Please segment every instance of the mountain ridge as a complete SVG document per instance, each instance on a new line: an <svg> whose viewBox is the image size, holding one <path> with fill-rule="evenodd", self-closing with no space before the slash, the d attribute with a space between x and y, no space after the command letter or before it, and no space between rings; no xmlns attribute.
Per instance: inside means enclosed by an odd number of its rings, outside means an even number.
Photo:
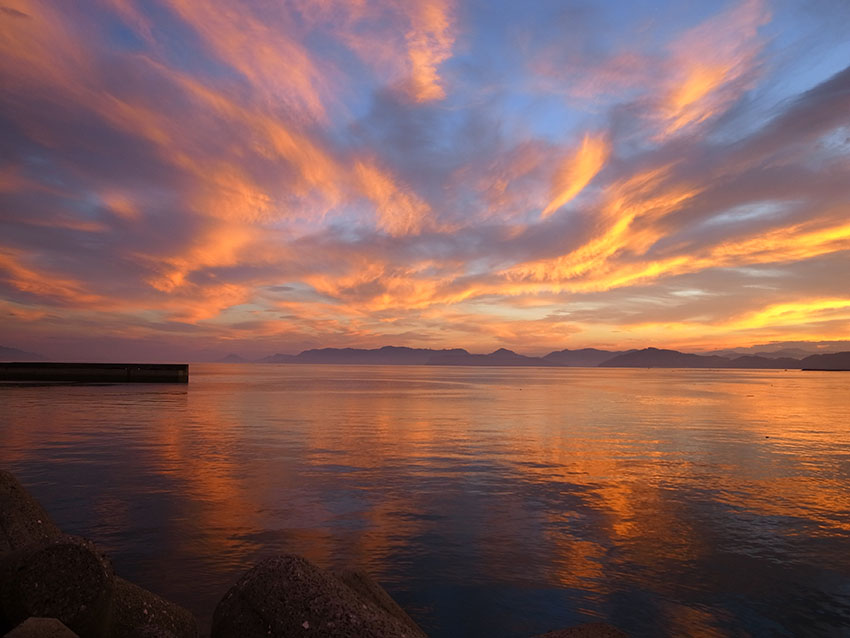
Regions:
<svg viewBox="0 0 850 638"><path fill-rule="evenodd" d="M0 345L0 361L5 362L11 362L46 361L47 359L42 355L37 353L29 352L12 347L4 346Z"/></svg>
<svg viewBox="0 0 850 638"><path fill-rule="evenodd" d="M385 346L376 349L344 348L326 348L306 350L296 355L276 354L259 359L255 363L316 364L429 365L456 366L601 367L758 369L850 369L850 352L811 355L801 359L748 354L732 358L711 354L702 355L652 347L637 350L609 351L592 348L554 351L540 357L523 355L502 347L488 354L475 354L461 348L438 349Z"/></svg>
<svg viewBox="0 0 850 638"><path fill-rule="evenodd" d="M734 349L720 350L702 354L688 353L675 350L652 347L622 351L612 351L594 348L568 349L556 350L541 356L527 356L503 347L486 354L471 353L463 348L430 349L388 345L378 348L313 348L294 354L279 353L251 360L234 353L216 359L213 363L250 364L320 364L474 366L547 367L699 368L744 369L850 370L850 350L846 351L811 354L801 357L787 356L793 353L806 354L803 350L786 348L775 351L758 351L741 354ZM7 346L0 346L0 361L44 361L48 359L42 355Z"/></svg>
<svg viewBox="0 0 850 638"><path fill-rule="evenodd" d="M467 352L452 354L436 355L430 359L427 365L489 366L510 366L549 367L554 365L543 358L526 356L504 348L500 348L488 354L471 354Z"/></svg>

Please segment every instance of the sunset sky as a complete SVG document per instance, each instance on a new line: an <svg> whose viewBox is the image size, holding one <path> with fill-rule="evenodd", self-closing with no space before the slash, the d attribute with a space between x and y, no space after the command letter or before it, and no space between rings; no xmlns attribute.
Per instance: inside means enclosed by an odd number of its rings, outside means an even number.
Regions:
<svg viewBox="0 0 850 638"><path fill-rule="evenodd" d="M60 358L182 358L234 352L251 357L321 346L463 347L480 353L504 346L531 355L564 348L672 347L693 351L776 342L850 340L850 3L845 0L622 1L200 0L0 1L0 343Z"/></svg>

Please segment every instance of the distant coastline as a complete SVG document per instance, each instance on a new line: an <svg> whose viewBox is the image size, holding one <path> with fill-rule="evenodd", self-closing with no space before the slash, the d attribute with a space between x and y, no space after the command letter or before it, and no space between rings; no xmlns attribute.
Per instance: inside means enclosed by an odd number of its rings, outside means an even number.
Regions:
<svg viewBox="0 0 850 638"><path fill-rule="evenodd" d="M531 367L592 367L754 369L845 370L850 368L850 351L824 354L815 354L798 358L783 356L785 352L735 356L701 355L651 347L638 350L610 351L591 348L554 351L542 357L527 356L502 348L488 354L474 354L459 348L440 350L390 346L374 349L340 348L309 349L297 354L277 354L250 361L236 355L229 355L216 362L222 363L374 365L492 366Z"/></svg>
<svg viewBox="0 0 850 638"><path fill-rule="evenodd" d="M817 354L789 348L745 354L731 350L720 350L705 355L652 347L621 351L590 348L556 350L542 356L528 356L503 348L484 354L471 353L463 348L435 349L398 346L385 346L373 349L353 348L321 348L304 350L298 354L275 354L251 360L233 353L208 362L228 364L323 364L346 365L422 365L447 366L547 367L687 368L718 369L774 369L820 371L850 371L850 350ZM41 355L0 345L0 362L43 362L51 360Z"/></svg>

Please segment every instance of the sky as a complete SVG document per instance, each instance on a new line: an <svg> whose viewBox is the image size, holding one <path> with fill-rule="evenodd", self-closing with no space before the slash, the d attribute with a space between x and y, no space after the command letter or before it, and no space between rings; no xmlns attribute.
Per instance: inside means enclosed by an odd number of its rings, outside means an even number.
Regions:
<svg viewBox="0 0 850 638"><path fill-rule="evenodd" d="M850 340L850 4L845 0L622 1L382 0L133 0L0 1L0 344L58 357L178 359L236 352L249 357L321 347L462 347L482 353L504 346L529 355L589 346L613 349L653 346L695 351L759 344Z"/></svg>

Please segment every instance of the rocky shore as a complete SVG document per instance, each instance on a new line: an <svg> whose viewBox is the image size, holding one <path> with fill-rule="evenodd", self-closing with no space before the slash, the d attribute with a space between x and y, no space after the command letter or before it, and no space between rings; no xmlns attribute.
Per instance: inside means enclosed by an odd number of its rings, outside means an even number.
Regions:
<svg viewBox="0 0 850 638"><path fill-rule="evenodd" d="M334 573L321 569L300 556L285 554L267 558L249 570L225 594L214 611L211 630L202 632L197 620L189 611L116 575L108 558L88 539L63 534L40 505L9 472L0 470L0 634L9 638L192 638L209 635L213 638L307 637L322 638L427 638L425 634L383 588L363 572L349 571ZM626 634L606 624L594 623L548 633L538 638L624 638Z"/></svg>

